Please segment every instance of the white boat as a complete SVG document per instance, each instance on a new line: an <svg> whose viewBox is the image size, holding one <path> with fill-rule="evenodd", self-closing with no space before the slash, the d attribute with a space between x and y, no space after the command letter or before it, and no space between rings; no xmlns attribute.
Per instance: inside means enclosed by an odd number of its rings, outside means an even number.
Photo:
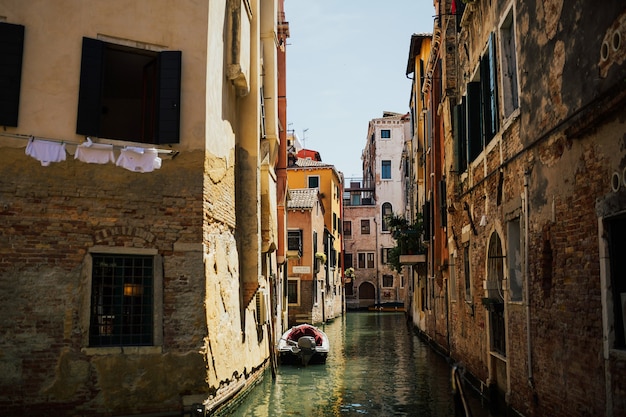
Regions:
<svg viewBox="0 0 626 417"><path fill-rule="evenodd" d="M285 332L282 336L278 344L278 351L281 363L301 364L306 366L310 363L325 363L329 351L330 345L328 337L323 331L316 327L309 324L303 324L293 327Z"/></svg>

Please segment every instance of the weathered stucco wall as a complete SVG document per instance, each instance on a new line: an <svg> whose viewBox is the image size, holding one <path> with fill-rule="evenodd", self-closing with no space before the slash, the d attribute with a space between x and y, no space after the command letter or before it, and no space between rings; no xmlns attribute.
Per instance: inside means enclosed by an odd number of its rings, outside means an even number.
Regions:
<svg viewBox="0 0 626 417"><path fill-rule="evenodd" d="M626 20L626 10L615 2L600 8L588 2L538 1L475 1L466 5L457 45L460 68L457 95L443 111L453 109L467 93L467 83L481 78L480 62L488 53L489 35L495 34L499 126L495 135L462 173L455 170L459 153L457 129L446 140L448 195L455 204L448 214L448 240L454 259L457 295L449 306L450 334L450 355L465 365L478 385L526 416L623 415L623 355L608 348L606 318L614 314L605 307L612 304L603 248L607 237L599 225L608 218L624 211L623 188L610 181L624 170L624 100L624 50L614 38ZM496 233L502 244L502 287L505 347L503 352L493 351L493 324L486 301L495 298L490 282L498 257L489 259L489 240ZM503 79L509 75L503 65L505 51L501 42L513 21L515 32L519 108L504 116ZM504 19L511 10L513 20ZM443 115L444 123L453 115ZM431 327L429 336L437 339Z"/></svg>
<svg viewBox="0 0 626 417"><path fill-rule="evenodd" d="M5 127L0 135L0 303L0 408L14 415L114 415L144 413L179 412L193 401L212 409L259 375L270 355L265 318L259 317L253 297L242 304L241 263L253 272L245 277L256 288L267 284L261 275L259 245L241 246L254 256L241 256L236 237L259 236L258 229L236 230L260 223L258 172L250 177L240 174L259 170L260 36L257 20L261 2L250 2L252 18L244 28L225 36L236 1L203 2L162 0L105 2L68 0L57 2L8 0L0 2L0 20L25 26L24 53L18 127ZM75 134L83 36L140 49L182 51L180 143L161 146L162 167L150 173L131 172L113 164L87 164L74 159L75 147L86 138ZM92 252L148 254L155 260L154 341L150 346L94 347L89 345L91 273ZM30 134L66 143L67 160L45 167L23 152ZM239 43L243 68L250 88L248 97L224 75L229 64L227 50L235 40ZM244 168L236 168L235 151L251 156ZM115 157L122 146L149 146L153 145L102 139L116 145ZM271 4L262 11L275 20L277 13ZM269 75L276 64L264 62ZM242 212L249 216L242 222L236 216ZM238 10L247 18L244 1Z"/></svg>

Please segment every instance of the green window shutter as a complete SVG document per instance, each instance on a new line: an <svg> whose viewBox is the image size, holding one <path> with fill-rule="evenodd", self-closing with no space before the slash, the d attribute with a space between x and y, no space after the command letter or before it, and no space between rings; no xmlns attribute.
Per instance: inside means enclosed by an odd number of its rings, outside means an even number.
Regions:
<svg viewBox="0 0 626 417"><path fill-rule="evenodd" d="M0 23L0 125L18 127L19 100L20 96L22 64L25 26L5 23Z"/></svg>
<svg viewBox="0 0 626 417"><path fill-rule="evenodd" d="M181 59L182 55L181 51L164 51L159 54L158 63L159 80L158 93L158 106L157 125L155 142L158 144L173 143L179 143L180 137L180 107L181 85Z"/></svg>
<svg viewBox="0 0 626 417"><path fill-rule="evenodd" d="M103 42L98 40L84 37L82 47L80 82L78 108L76 134L100 137L100 132L102 85L104 54L105 47Z"/></svg>

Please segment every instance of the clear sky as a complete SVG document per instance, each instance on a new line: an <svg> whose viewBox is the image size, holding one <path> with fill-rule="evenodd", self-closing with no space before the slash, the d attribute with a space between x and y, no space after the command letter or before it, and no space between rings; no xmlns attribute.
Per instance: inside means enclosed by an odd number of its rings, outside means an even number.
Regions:
<svg viewBox="0 0 626 417"><path fill-rule="evenodd" d="M371 119L381 117L384 111L403 113L409 112L411 81L405 76L412 33L432 33L434 10L432 0L285 0L285 19L289 22L290 36L287 43L287 109L288 129L295 132L307 148L319 151L323 162L331 163L348 178L362 176L361 153L366 142L368 123Z"/></svg>

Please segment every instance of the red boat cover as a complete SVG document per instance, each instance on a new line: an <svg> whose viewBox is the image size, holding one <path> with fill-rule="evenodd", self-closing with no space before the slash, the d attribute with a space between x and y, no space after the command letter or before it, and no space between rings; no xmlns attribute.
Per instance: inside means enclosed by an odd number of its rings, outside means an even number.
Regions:
<svg viewBox="0 0 626 417"><path fill-rule="evenodd" d="M298 341L299 338L303 336L311 336L315 338L316 345L321 346L323 341L322 335L317 330L315 327L308 325L302 325L292 329L287 338L294 341Z"/></svg>

